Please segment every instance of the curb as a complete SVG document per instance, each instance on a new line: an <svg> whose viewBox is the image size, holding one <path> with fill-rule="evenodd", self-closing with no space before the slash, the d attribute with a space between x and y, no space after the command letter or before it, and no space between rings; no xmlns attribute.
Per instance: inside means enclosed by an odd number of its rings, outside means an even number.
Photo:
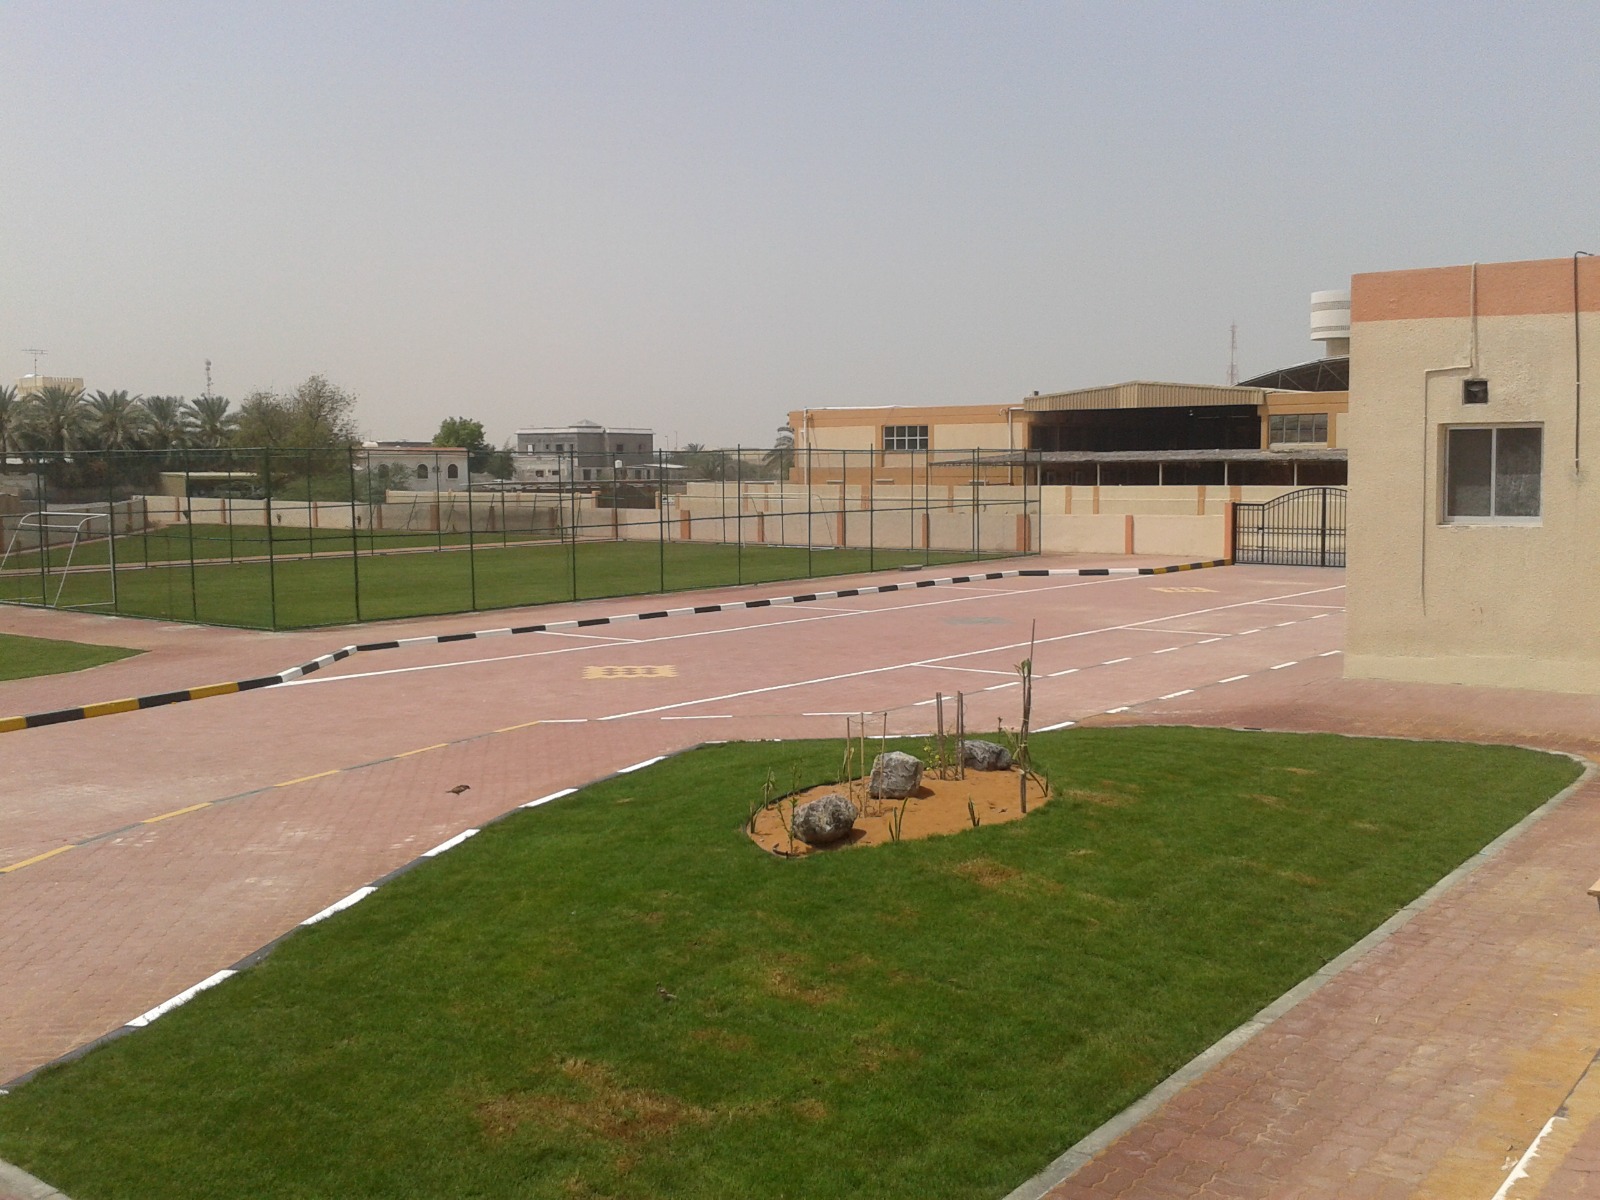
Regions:
<svg viewBox="0 0 1600 1200"><path fill-rule="evenodd" d="M430 644L445 644L488 638L529 634L689 615L717 613L914 590L929 587L1014 578L1059 577L1148 576L1232 565L1229 558L1154 567L1055 569L1017 569L749 600L535 624L461 633L430 635L350 645L272 675L24 715L0 718L0 734L244 692L291 682L356 654Z"/></svg>
<svg viewBox="0 0 1600 1200"><path fill-rule="evenodd" d="M0 1197L9 1200L70 1200L63 1193L24 1171L0 1159Z"/></svg>
<svg viewBox="0 0 1600 1200"><path fill-rule="evenodd" d="M1390 938L1414 918L1430 908L1449 891L1502 853L1506 847L1590 782L1600 770L1596 763L1575 754L1528 747L1542 753L1564 754L1585 767L1579 778L1506 830L1368 934L1175 1071L1145 1095L1075 1143L1034 1176L1005 1195L1002 1200L1044 1200L1049 1191L1070 1178L1132 1128L1156 1113L1177 1095Z"/></svg>

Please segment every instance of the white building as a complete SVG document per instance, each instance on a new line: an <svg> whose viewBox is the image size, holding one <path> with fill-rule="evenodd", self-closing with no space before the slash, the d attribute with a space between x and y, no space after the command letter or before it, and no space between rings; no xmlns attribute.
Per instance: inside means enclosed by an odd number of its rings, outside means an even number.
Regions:
<svg viewBox="0 0 1600 1200"><path fill-rule="evenodd" d="M374 470L386 466L393 468L391 475L403 478L410 491L435 491L464 490L469 483L468 452L465 448L436 447L429 442L407 441L369 441L361 445L356 466Z"/></svg>
<svg viewBox="0 0 1600 1200"><path fill-rule="evenodd" d="M609 427L586 420L563 426L529 427L516 431L517 447L513 458L517 480L537 484L575 484L654 479L656 472L652 429Z"/></svg>

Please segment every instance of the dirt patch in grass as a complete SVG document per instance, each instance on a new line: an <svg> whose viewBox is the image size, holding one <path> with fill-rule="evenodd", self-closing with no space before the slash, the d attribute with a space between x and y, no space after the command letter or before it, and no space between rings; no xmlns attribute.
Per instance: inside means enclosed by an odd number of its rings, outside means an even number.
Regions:
<svg viewBox="0 0 1600 1200"><path fill-rule="evenodd" d="M900 840L914 840L973 828L973 815L980 825L1002 824L1025 817L1020 800L1020 772L1013 770L984 772L968 770L964 779L940 779L926 773L917 792L904 802L867 797L865 782L819 785L761 808L747 827L747 836L765 851L781 856L796 856L857 846L870 846L893 842L892 826L898 821ZM792 808L831 793L846 795L855 803L859 814L849 837L831 846L816 848L788 835L787 826ZM1027 809L1031 811L1046 804L1051 797L1036 776L1027 781Z"/></svg>
<svg viewBox="0 0 1600 1200"><path fill-rule="evenodd" d="M482 1130L493 1141L513 1135L526 1124L557 1132L578 1132L624 1144L646 1142L668 1136L684 1125L704 1125L710 1123L715 1113L663 1093L621 1085L607 1066L574 1058L560 1064L560 1073L585 1093L578 1098L535 1092L516 1092L480 1102L476 1112Z"/></svg>

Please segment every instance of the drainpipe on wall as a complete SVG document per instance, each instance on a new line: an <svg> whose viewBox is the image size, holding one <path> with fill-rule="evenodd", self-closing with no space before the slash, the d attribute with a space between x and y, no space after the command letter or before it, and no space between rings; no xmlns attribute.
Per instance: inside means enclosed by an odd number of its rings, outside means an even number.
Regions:
<svg viewBox="0 0 1600 1200"><path fill-rule="evenodd" d="M1428 387L1430 376L1463 370L1476 373L1478 347L1477 302L1476 288L1478 263L1474 261L1471 265L1469 296L1469 350L1467 363L1425 369L1423 373L1422 406L1422 435L1419 573L1419 595L1424 615L1427 611L1426 580L1426 552L1429 523L1429 487L1427 467L1431 429L1428 412Z"/></svg>
<svg viewBox="0 0 1600 1200"><path fill-rule="evenodd" d="M1591 252L1575 251L1572 260L1572 280L1574 335L1575 380L1574 413L1574 469L1575 475L1581 471L1581 403L1582 399L1581 346L1578 259L1585 256L1594 257Z"/></svg>

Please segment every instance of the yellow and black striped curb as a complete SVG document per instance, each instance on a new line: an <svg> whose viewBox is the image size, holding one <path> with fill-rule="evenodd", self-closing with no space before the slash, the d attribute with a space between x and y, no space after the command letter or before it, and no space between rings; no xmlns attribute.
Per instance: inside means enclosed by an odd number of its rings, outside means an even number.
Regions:
<svg viewBox="0 0 1600 1200"><path fill-rule="evenodd" d="M478 631L430 635L350 645L273 675L0 719L0 734L265 688L297 680L358 653L434 644L446 644L498 637L569 630L679 616L720 613L914 590L931 587L1019 578L1068 577L1149 576L1231 565L1231 560L1221 559L1150 567L1015 569L740 601L535 624Z"/></svg>

